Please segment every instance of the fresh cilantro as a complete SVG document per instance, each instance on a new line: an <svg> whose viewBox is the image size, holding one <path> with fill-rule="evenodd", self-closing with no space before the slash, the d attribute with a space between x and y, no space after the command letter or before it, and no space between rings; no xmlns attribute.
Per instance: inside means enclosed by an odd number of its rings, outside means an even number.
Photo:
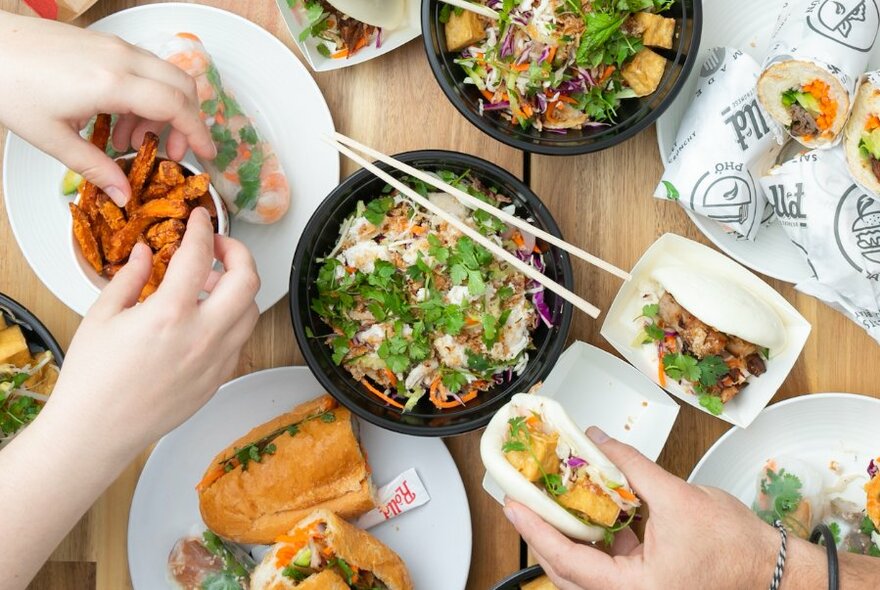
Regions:
<svg viewBox="0 0 880 590"><path fill-rule="evenodd" d="M560 475L546 472L532 449L532 438L525 418L520 416L508 419L508 437L502 447L503 452L527 452L538 467L541 473L542 480L546 491L552 496L557 496L565 493L567 490L563 483Z"/></svg>
<svg viewBox="0 0 880 590"><path fill-rule="evenodd" d="M867 516L865 516L860 524L859 530L864 534L870 536L876 529L872 520Z"/></svg>
<svg viewBox="0 0 880 590"><path fill-rule="evenodd" d="M308 572L301 569L297 566L293 564L290 564L284 568L282 572L283 576L291 579L297 582L305 581L311 574Z"/></svg>
<svg viewBox="0 0 880 590"><path fill-rule="evenodd" d="M563 494L567 491L565 486L563 484L561 476L558 474L549 474L545 473L543 476L544 486L551 495L556 496Z"/></svg>
<svg viewBox="0 0 880 590"><path fill-rule="evenodd" d="M341 336L332 337L331 346L333 350L332 357L333 362L337 365L341 365L343 361L350 351L350 347L347 339Z"/></svg>
<svg viewBox="0 0 880 590"><path fill-rule="evenodd" d="M441 380L444 387L451 393L459 393L468 383L467 376L463 373L455 370L451 370L444 373Z"/></svg>
<svg viewBox="0 0 880 590"><path fill-rule="evenodd" d="M841 533L840 525L836 522L830 522L828 526L834 540L835 546L839 546L842 540Z"/></svg>
<svg viewBox="0 0 880 590"><path fill-rule="evenodd" d="M652 322L653 323L646 324L644 328L645 338L642 343L643 344L651 342L658 342L664 339L665 333L662 329Z"/></svg>
<svg viewBox="0 0 880 590"><path fill-rule="evenodd" d="M227 587L231 590L237 590L242 587L238 584L238 579L246 579L248 574L246 569L239 563L233 555L222 543L217 535L209 530L205 530L202 536L204 546L210 552L221 559L223 563L223 573L230 577L234 578L237 585L233 586L225 586L219 585L210 587L210 590L226 590Z"/></svg>
<svg viewBox="0 0 880 590"><path fill-rule="evenodd" d="M797 101L798 91L794 89L790 89L782 93L781 102L785 108L789 108Z"/></svg>
<svg viewBox="0 0 880 590"><path fill-rule="evenodd" d="M795 521L790 515L797 510L803 498L801 493L802 483L797 476L782 469L777 472L768 468L760 483L761 493L770 499L772 505L769 509L757 511L758 516L770 524L778 520L782 521L789 529L795 528L803 528L803 524Z"/></svg>
<svg viewBox="0 0 880 590"><path fill-rule="evenodd" d="M674 380L679 380L684 379L691 382L699 381L700 373L697 359L688 355L681 353L668 353L663 356L662 361L665 373Z"/></svg>
<svg viewBox="0 0 880 590"><path fill-rule="evenodd" d="M706 393L704 393L699 395L698 400L700 405L708 410L712 415L718 416L722 414L724 406L721 397Z"/></svg>
<svg viewBox="0 0 880 590"><path fill-rule="evenodd" d="M248 124L243 127L239 130L239 136L243 142L253 145L259 144L259 137L255 129L252 125Z"/></svg>
<svg viewBox="0 0 880 590"><path fill-rule="evenodd" d="M454 7L445 3L441 8L439 16L439 20L442 25L448 23L450 18L453 13L457 16L463 14L463 9L458 7Z"/></svg>
<svg viewBox="0 0 880 590"><path fill-rule="evenodd" d="M242 586L237 577L225 572L211 572L204 578L199 587L200 590L242 590Z"/></svg>
<svg viewBox="0 0 880 590"><path fill-rule="evenodd" d="M699 377L699 382L706 387L711 387L717 384L719 378L727 374L730 369L721 357L716 355L711 355L700 360L697 365L700 372Z"/></svg>
<svg viewBox="0 0 880 590"><path fill-rule="evenodd" d="M378 226L382 224L388 211L390 211L394 204L394 199L391 197L384 197L375 199L366 205L366 209L363 216L371 223L376 226Z"/></svg>
<svg viewBox="0 0 880 590"><path fill-rule="evenodd" d="M642 314L640 317L652 318L650 319L656 318L659 314L659 304L647 304L642 307Z"/></svg>
<svg viewBox="0 0 880 590"><path fill-rule="evenodd" d="M503 286L497 290L497 295L500 300L503 301L510 298L514 293L514 289L509 286Z"/></svg>
<svg viewBox="0 0 880 590"><path fill-rule="evenodd" d="M325 423L330 423L335 422L336 418L335 414L331 412L326 412L320 415L320 420Z"/></svg>
<svg viewBox="0 0 880 590"><path fill-rule="evenodd" d="M336 557L328 562L327 566L330 568L335 567L342 573L347 584L351 587L355 573L346 561L342 558Z"/></svg>
<svg viewBox="0 0 880 590"><path fill-rule="evenodd" d="M262 167L264 162L264 155L261 146L253 146L250 158L238 168L238 177L241 188L235 198L235 204L239 209L248 210L253 209L256 205L257 198L260 192Z"/></svg>
<svg viewBox="0 0 880 590"><path fill-rule="evenodd" d="M474 353L468 349L466 352L467 358L467 365L469 369L482 374L488 372L492 367L492 365L487 357L483 355Z"/></svg>
<svg viewBox="0 0 880 590"><path fill-rule="evenodd" d="M676 201L680 200L680 194L677 188L669 181L663 180L662 182L667 192L666 198L669 200Z"/></svg>

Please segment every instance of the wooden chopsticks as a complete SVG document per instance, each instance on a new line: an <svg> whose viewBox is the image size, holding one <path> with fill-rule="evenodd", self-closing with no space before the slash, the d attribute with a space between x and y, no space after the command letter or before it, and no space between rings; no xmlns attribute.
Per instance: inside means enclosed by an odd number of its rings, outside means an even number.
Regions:
<svg viewBox="0 0 880 590"><path fill-rule="evenodd" d="M462 233L488 250L495 256L509 264L519 272L542 285L567 301L594 319L600 314L600 310L595 306L525 263L509 252L493 242L455 216L425 198L408 186L373 164L333 138L324 139L342 154L351 159L378 177L422 207L456 228ZM389 158L398 164L403 164ZM493 214L497 209L492 208ZM346 140L353 141L346 137Z"/></svg>
<svg viewBox="0 0 880 590"><path fill-rule="evenodd" d="M440 0L444 3L473 12L480 15L494 20L498 20L500 16L498 12L486 6L467 1L468 0Z"/></svg>
<svg viewBox="0 0 880 590"><path fill-rule="evenodd" d="M455 197L470 208L480 209L496 217L509 225L516 227L614 275L627 281L631 279L631 275L625 271L541 229L530 224L525 220L507 213L480 200L432 175L426 173L362 144L355 140L337 132L333 134L336 140L394 168L403 172Z"/></svg>

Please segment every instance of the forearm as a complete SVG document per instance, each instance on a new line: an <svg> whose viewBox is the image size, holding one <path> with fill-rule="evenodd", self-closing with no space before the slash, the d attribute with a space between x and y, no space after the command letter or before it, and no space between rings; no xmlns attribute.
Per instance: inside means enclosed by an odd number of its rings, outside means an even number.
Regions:
<svg viewBox="0 0 880 590"><path fill-rule="evenodd" d="M801 539L789 538L788 555L785 574L783 578L782 590L809 590L828 587L828 572L826 548L811 544ZM880 559L840 551L839 555L840 575L840 590L875 590L880 587Z"/></svg>
<svg viewBox="0 0 880 590"><path fill-rule="evenodd" d="M0 453L0 517L3 533L0 537L0 570L9 589L24 588L75 524L132 459L138 450L114 444L89 418L72 414L61 404L49 403L37 420Z"/></svg>

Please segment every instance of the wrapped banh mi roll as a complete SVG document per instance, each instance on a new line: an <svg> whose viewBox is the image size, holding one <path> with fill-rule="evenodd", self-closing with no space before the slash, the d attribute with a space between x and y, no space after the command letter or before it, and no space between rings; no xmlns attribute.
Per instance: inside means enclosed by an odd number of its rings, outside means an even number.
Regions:
<svg viewBox="0 0 880 590"><path fill-rule="evenodd" d="M858 88L852 112L844 133L844 149L849 170L855 180L873 196L880 196L880 70L864 76Z"/></svg>
<svg viewBox="0 0 880 590"><path fill-rule="evenodd" d="M368 533L351 525L329 510L317 510L275 540L276 544L266 554L251 576L251 590L335 590L363 589L378 590L413 590L413 583L403 560L392 550Z"/></svg>
<svg viewBox="0 0 880 590"><path fill-rule="evenodd" d="M200 104L201 117L209 128L218 153L216 158L210 161L200 160L215 187L236 219L257 224L271 224L282 218L290 206L290 190L287 177L273 148L261 135L251 118L245 113L228 88L224 87L219 71L199 38L189 33L179 33L160 47L159 56L182 69L195 80Z"/></svg>
<svg viewBox="0 0 880 590"><path fill-rule="evenodd" d="M829 150L813 150L773 168L761 181L769 202L788 237L803 254L814 276L797 284L797 290L820 299L841 312L868 332L871 337L880 342L880 225L880 202L868 194L854 182L847 169L842 145Z"/></svg>
<svg viewBox="0 0 880 590"><path fill-rule="evenodd" d="M241 543L269 544L316 508L328 508L346 518L357 517L377 507L377 498L366 459L356 435L350 412L325 395L295 408L289 412L255 428L231 444L214 458L197 487L201 515L208 528L225 538Z"/></svg>
<svg viewBox="0 0 880 590"><path fill-rule="evenodd" d="M558 530L571 538L589 542L604 541L610 546L614 533L628 527L641 503L630 487L625 476L573 422L559 403L551 399L531 394L517 394L494 415L481 438L480 454L487 473L510 498L525 505Z"/></svg>
<svg viewBox="0 0 880 590"><path fill-rule="evenodd" d="M880 25L879 0L788 0L784 4L774 31L758 84L758 97L770 116L801 144L811 148L830 146L837 143L850 111L857 81L865 69Z"/></svg>
<svg viewBox="0 0 880 590"><path fill-rule="evenodd" d="M763 163L775 148L775 140L765 115L758 104L755 91L755 82L760 68L755 60L740 50L724 47L711 49L701 69L696 93L682 120L674 144L666 160L666 171L654 194L658 198L678 201L682 207L720 223L728 231L751 240L756 236L763 218L765 199L757 183Z"/></svg>

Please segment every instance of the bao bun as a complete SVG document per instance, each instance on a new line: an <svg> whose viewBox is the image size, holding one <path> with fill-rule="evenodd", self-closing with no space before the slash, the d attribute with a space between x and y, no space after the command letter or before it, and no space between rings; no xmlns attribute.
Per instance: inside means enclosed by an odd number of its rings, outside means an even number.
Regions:
<svg viewBox="0 0 880 590"><path fill-rule="evenodd" d="M572 538L589 542L603 541L605 531L603 527L584 523L560 505L536 485L527 480L506 458L502 449L508 434L508 420L519 415L516 410L523 410L536 413L559 434L559 440L567 444L575 455L583 458L590 464L596 466L606 479L616 481L628 486L625 476L572 421L559 403L548 398L530 394L517 394L493 416L482 436L480 446L481 457L488 474L504 491L506 496L526 506L559 531Z"/></svg>
<svg viewBox="0 0 880 590"><path fill-rule="evenodd" d="M859 149L859 144L867 121L870 116L876 114L880 115L880 90L867 79L859 87L854 104L853 111L845 129L844 148L848 167L854 179L866 189L876 194L880 194L880 182L872 171L869 159L862 156Z"/></svg>
<svg viewBox="0 0 880 590"><path fill-rule="evenodd" d="M781 97L783 93L792 88L798 88L818 78L829 86L829 95L838 105L834 122L828 130L808 140L803 137L794 137L797 141L809 148L821 147L833 143L841 131L847 119L850 107L850 100L846 90L837 78L822 66L808 61L788 60L771 65L761 75L757 84L759 102L776 122L788 129L792 122L789 110L782 104Z"/></svg>
<svg viewBox="0 0 880 590"><path fill-rule="evenodd" d="M703 322L723 333L735 336L759 346L768 348L774 356L785 347L785 329L778 315L771 306L735 282L725 281L682 267L661 267L652 271L651 276L686 310Z"/></svg>
<svg viewBox="0 0 880 590"><path fill-rule="evenodd" d="M396 28L402 24L406 7L405 0L327 0L328 3L341 12L361 22L388 30Z"/></svg>

